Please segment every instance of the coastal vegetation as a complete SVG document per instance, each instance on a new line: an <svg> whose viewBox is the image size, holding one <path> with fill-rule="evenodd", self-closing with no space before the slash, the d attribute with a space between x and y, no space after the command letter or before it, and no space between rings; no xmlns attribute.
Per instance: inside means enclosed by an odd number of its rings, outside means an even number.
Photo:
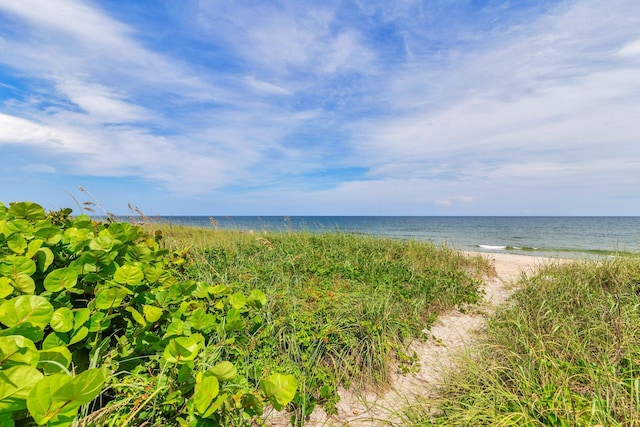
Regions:
<svg viewBox="0 0 640 427"><path fill-rule="evenodd" d="M264 324L243 364L259 371L279 367L297 377L299 390L290 406L293 423L300 424L320 404L331 415L338 400L337 386L358 390L380 390L387 386L392 369L408 371L415 369L415 355L407 351L408 344L417 339L427 339L425 331L441 312L460 305L477 302L481 295L482 276L493 272L489 263L480 256L467 256L448 247L440 247L424 242L402 241L339 233L278 232L274 233L252 233L155 224L162 232L171 250L176 251L186 243L191 245L188 265L184 269L184 276L194 280L225 284L236 290L260 289L267 295L267 303L263 309Z"/></svg>
<svg viewBox="0 0 640 427"><path fill-rule="evenodd" d="M256 234L160 225L141 227L128 222L96 221L84 214L72 217L70 208L48 213L34 202L0 204L0 400L0 426L27 425L161 425L190 426L259 424L264 413L273 409L290 411L293 424L304 424L305 417L319 404L331 412L337 400L337 386L360 389L383 389L392 369L413 370L415 357L406 351L411 340L425 338L424 330L441 311L480 299L482 275L491 271L483 257L469 257L446 247L335 233L313 234L305 232Z"/></svg>
<svg viewBox="0 0 640 427"><path fill-rule="evenodd" d="M637 255L602 261L579 261L542 267L532 276L522 280L511 300L489 320L485 342L475 348L450 372L440 400L413 406L405 412L407 425L423 425L463 426L474 425L563 426L640 426L640 260Z"/></svg>

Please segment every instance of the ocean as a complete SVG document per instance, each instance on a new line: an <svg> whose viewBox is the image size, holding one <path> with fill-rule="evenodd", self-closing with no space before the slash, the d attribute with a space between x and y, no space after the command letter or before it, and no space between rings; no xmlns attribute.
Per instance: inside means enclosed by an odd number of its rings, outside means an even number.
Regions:
<svg viewBox="0 0 640 427"><path fill-rule="evenodd" d="M491 217L385 216L268 216L264 217L256 216L174 216L156 218L161 222L221 229L232 229L258 233L264 231L279 232L294 231L355 233L395 239L427 241L439 244L446 244L458 249L486 252L518 253L532 255L568 257L591 256L612 256L620 252L640 252L640 217Z"/></svg>

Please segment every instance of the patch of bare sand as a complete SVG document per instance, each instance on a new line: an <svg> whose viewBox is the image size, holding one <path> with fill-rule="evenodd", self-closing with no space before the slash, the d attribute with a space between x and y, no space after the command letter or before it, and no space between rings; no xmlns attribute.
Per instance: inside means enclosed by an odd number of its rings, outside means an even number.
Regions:
<svg viewBox="0 0 640 427"><path fill-rule="evenodd" d="M494 264L497 276L486 279L484 301L479 305L443 314L430 329L425 331L431 339L414 343L411 348L417 355L420 368L418 372L411 374L394 374L389 388L383 395L372 393L357 395L345 390L339 390L341 399L337 406L338 411L336 415L328 416L321 408L317 408L304 425L314 427L323 426L342 427L398 425L400 420L398 410L420 397L436 397L438 386L444 382L443 373L452 366L453 356L472 344L480 335L485 323L486 316L510 296L522 275L530 275L538 266L557 261L557 259L498 253L480 253ZM271 426L284 426L289 422L273 413L267 423Z"/></svg>

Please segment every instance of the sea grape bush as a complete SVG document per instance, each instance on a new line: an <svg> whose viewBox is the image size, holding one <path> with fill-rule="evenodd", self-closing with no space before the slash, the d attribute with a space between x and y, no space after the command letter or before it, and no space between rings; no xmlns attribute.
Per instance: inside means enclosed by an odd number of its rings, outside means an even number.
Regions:
<svg viewBox="0 0 640 427"><path fill-rule="evenodd" d="M70 208L48 213L40 206L29 201L7 205L0 203L0 426L33 424L53 426L82 425L203 425L243 425L261 416L266 403L281 411L296 395L297 383L293 376L274 373L265 378L250 377L238 369L262 323L259 311L266 302L265 294L256 289L247 294L235 292L227 285L180 280L175 272L184 262L185 252L169 252L160 245L161 235L149 236L139 227L123 222L95 222L87 215L72 217Z"/></svg>

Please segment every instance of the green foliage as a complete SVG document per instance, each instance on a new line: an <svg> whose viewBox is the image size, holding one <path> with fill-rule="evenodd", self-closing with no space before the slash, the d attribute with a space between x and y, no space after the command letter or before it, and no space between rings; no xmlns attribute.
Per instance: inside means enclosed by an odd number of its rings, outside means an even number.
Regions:
<svg viewBox="0 0 640 427"><path fill-rule="evenodd" d="M512 301L489 321L486 342L452 374L439 405L440 411L426 410L421 413L414 408L411 425L443 425L447 426L478 425L565 426L640 426L640 257L636 256L610 260L573 262L548 266L539 269L533 276L523 280L521 289L514 294Z"/></svg>
<svg viewBox="0 0 640 427"><path fill-rule="evenodd" d="M69 426L79 417L92 425L243 425L262 413L263 406L268 403L283 409L293 398L296 390L295 379L274 382L275 374L266 379L271 385L267 394L261 384L262 374L240 375L234 363L246 354L260 325L256 320L267 299L262 291L254 290L245 295L224 284L212 285L201 281L179 280L177 270L185 265L186 251L169 251L158 244L161 236L149 237L140 227L116 222L99 223L84 215L71 218L69 209L47 214L37 203L21 202L7 207L0 202L0 414L3 426L33 424L53 426Z"/></svg>
<svg viewBox="0 0 640 427"><path fill-rule="evenodd" d="M266 233L258 234L171 226L163 228L166 244L178 246L187 242L195 247L190 254L192 261L186 265L184 273L187 278L225 284L249 294L245 304L259 303L266 306L262 312L262 325L255 335L250 352L238 366L241 371L280 369L295 375L300 386L288 408L294 409L293 422L299 424L321 404L328 413L334 412L340 386L358 390L385 387L394 367L407 372L416 358L406 349L412 340L429 338L424 332L435 319L439 311L478 300L482 274L491 274L489 265L480 257L468 257L451 249L421 242L406 242L338 233L313 234L304 232ZM243 299L232 297L232 306L242 307ZM231 310L227 318L229 327L233 327L234 317ZM263 381L263 392L269 390L268 382Z"/></svg>

